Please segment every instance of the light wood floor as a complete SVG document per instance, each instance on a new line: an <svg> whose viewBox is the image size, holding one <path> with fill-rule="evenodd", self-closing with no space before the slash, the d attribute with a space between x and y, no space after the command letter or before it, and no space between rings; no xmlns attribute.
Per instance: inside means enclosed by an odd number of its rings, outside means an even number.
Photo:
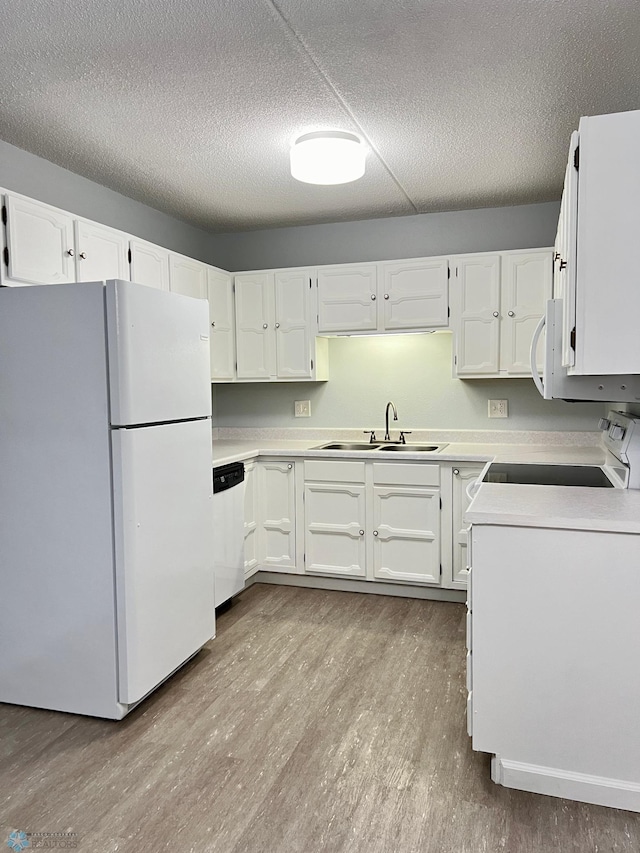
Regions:
<svg viewBox="0 0 640 853"><path fill-rule="evenodd" d="M0 848L10 830L77 832L79 851L266 853L361 853L512 853L640 851L640 815L507 790L490 783L488 756L473 753L465 730L464 647L464 605L264 585L254 585L218 620L218 638L125 720L116 723L0 704Z"/></svg>

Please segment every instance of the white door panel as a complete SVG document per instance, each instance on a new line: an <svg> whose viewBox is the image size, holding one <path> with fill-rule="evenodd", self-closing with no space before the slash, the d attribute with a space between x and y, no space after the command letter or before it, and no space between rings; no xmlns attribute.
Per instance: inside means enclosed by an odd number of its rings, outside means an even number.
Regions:
<svg viewBox="0 0 640 853"><path fill-rule="evenodd" d="M167 291L169 290L169 252L161 247L138 240L130 240L131 258L131 281Z"/></svg>
<svg viewBox="0 0 640 853"><path fill-rule="evenodd" d="M214 585L212 538L212 476L210 424L205 420L132 429L112 430L112 444L114 475L114 514L116 553L116 591L118 624L119 701L128 704L138 701L201 647L215 632Z"/></svg>
<svg viewBox="0 0 640 853"><path fill-rule="evenodd" d="M207 268L205 264L184 256L171 253L169 259L169 284L172 292L199 299L207 299Z"/></svg>
<svg viewBox="0 0 640 853"><path fill-rule="evenodd" d="M9 253L8 280L29 284L69 283L75 281L74 257L75 253L72 216L39 202L7 195L7 245Z"/></svg>
<svg viewBox="0 0 640 853"><path fill-rule="evenodd" d="M121 279L128 280L130 276L128 258L129 240L127 235L105 226L82 220L76 220L75 224L76 246L76 280L79 282L112 279Z"/></svg>
<svg viewBox="0 0 640 853"><path fill-rule="evenodd" d="M129 282L109 281L106 288L111 404L111 421L113 425L131 425L209 416L211 411L208 303Z"/></svg>

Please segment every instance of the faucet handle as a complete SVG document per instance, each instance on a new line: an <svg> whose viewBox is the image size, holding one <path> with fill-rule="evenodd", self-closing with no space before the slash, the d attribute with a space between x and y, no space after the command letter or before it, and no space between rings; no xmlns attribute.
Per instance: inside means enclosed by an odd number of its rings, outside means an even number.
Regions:
<svg viewBox="0 0 640 853"><path fill-rule="evenodd" d="M369 438L370 443L372 443L377 440L376 439L375 432L374 430L363 430L364 434L370 434L370 440Z"/></svg>
<svg viewBox="0 0 640 853"><path fill-rule="evenodd" d="M401 430L400 433L399 440L401 444L406 444L406 440L405 435L409 435L413 432L412 431L406 430Z"/></svg>

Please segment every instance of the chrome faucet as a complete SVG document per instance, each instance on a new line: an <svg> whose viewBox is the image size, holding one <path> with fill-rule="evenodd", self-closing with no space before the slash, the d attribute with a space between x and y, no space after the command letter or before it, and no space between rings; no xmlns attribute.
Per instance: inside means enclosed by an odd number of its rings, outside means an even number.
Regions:
<svg viewBox="0 0 640 853"><path fill-rule="evenodd" d="M389 410L391 406L393 413L393 418L396 422L398 419L397 410L395 404L391 401L389 401L386 406L385 417L385 430L384 441L390 441L389 424Z"/></svg>

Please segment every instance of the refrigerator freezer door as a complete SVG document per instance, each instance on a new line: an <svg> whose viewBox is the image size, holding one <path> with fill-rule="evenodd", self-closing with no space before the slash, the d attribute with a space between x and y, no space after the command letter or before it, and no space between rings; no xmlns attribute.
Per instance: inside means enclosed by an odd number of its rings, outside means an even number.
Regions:
<svg viewBox="0 0 640 853"><path fill-rule="evenodd" d="M112 430L116 564L116 590L118 633L119 701L128 704L138 701L176 669L215 634L214 598L211 435L209 420L202 420L134 429Z"/></svg>
<svg viewBox="0 0 640 853"><path fill-rule="evenodd" d="M107 329L111 404L111 424L117 426L147 424L209 416L211 411L208 302L121 280L106 282Z"/></svg>

